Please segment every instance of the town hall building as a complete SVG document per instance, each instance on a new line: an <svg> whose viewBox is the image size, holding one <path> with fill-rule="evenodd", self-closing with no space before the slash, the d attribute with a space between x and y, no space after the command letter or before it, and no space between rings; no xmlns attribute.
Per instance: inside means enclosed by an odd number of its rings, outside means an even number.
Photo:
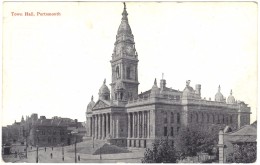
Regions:
<svg viewBox="0 0 260 165"><path fill-rule="evenodd" d="M111 62L112 78L110 85L110 90L105 79L99 91L99 99L95 102L92 95L91 100L87 107L86 116L86 122L87 136L97 139L109 140L113 144L120 146L135 147L149 147L155 139L159 139L166 136L172 138L177 135L180 129L187 126L197 124L203 126L220 125L228 125L234 130L238 129L244 125L250 124L250 107L242 101L237 101L232 94L232 89L227 99L223 95L219 86L214 100L208 100L201 98L201 84L196 84L194 89L190 84L190 80L186 81L186 85L182 91L172 89L166 86L166 81L163 77L158 83L156 79L151 84L151 88L142 93L138 93L138 56L133 35L128 20L128 14L124 3L121 23L118 29Z"/></svg>

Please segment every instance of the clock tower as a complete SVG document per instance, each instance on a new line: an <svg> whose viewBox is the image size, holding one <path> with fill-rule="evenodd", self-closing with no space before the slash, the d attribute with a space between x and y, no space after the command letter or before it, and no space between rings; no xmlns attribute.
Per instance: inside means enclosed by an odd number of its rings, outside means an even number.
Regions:
<svg viewBox="0 0 260 165"><path fill-rule="evenodd" d="M114 102L127 102L127 100L137 98L138 96L138 84L139 86L138 77L138 56L135 47L134 37L128 22L126 6L124 2L124 9L122 15L121 23L118 29L116 37L116 41L114 44L114 48L112 56L111 64L112 70L111 97Z"/></svg>

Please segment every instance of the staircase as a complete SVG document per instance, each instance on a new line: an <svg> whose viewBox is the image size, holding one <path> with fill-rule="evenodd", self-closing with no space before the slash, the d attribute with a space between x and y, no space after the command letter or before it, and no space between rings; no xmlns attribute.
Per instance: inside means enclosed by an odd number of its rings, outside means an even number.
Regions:
<svg viewBox="0 0 260 165"><path fill-rule="evenodd" d="M78 153L89 154L93 154L96 150L104 145L107 141L108 140L104 140L96 139L94 141L94 149L93 146L93 139L91 138L89 139L84 139L84 141L79 143L77 143L77 151ZM75 149L73 147L69 147L71 148L68 148L68 152L75 152Z"/></svg>

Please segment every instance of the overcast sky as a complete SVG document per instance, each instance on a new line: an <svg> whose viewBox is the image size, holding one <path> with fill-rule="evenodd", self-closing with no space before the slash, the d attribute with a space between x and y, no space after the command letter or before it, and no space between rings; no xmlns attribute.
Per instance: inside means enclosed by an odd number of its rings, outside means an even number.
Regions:
<svg viewBox="0 0 260 165"><path fill-rule="evenodd" d="M123 4L119 2L97 3L70 2L18 3L4 3L3 32L3 49L4 53L3 62L3 110L2 125L12 124L14 120L20 121L22 115L30 115L34 113L48 117L56 116L67 117L81 121L85 121L85 110L93 94L95 102L98 98L98 91L106 77L108 87L111 82L111 66L110 62L117 31L121 21L121 14L123 10ZM163 72L169 88L184 90L186 80L191 80L191 86L202 84L202 97L213 99L220 84L222 94L228 98L231 88L235 98L246 102L252 108L251 122L256 119L257 85L257 7L256 3L250 2L208 3L210 2L184 3L162 2L127 2L128 19L134 36L139 60L138 68L139 82L139 93L151 89L155 77L159 81ZM60 12L62 16L52 17L38 17L12 16L10 12Z"/></svg>

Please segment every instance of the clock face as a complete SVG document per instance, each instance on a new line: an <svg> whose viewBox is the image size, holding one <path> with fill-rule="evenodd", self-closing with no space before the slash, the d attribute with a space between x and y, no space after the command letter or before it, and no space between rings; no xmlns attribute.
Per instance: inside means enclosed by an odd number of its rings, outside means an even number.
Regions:
<svg viewBox="0 0 260 165"><path fill-rule="evenodd" d="M130 56L132 52L132 50L131 46L126 46L126 51Z"/></svg>

